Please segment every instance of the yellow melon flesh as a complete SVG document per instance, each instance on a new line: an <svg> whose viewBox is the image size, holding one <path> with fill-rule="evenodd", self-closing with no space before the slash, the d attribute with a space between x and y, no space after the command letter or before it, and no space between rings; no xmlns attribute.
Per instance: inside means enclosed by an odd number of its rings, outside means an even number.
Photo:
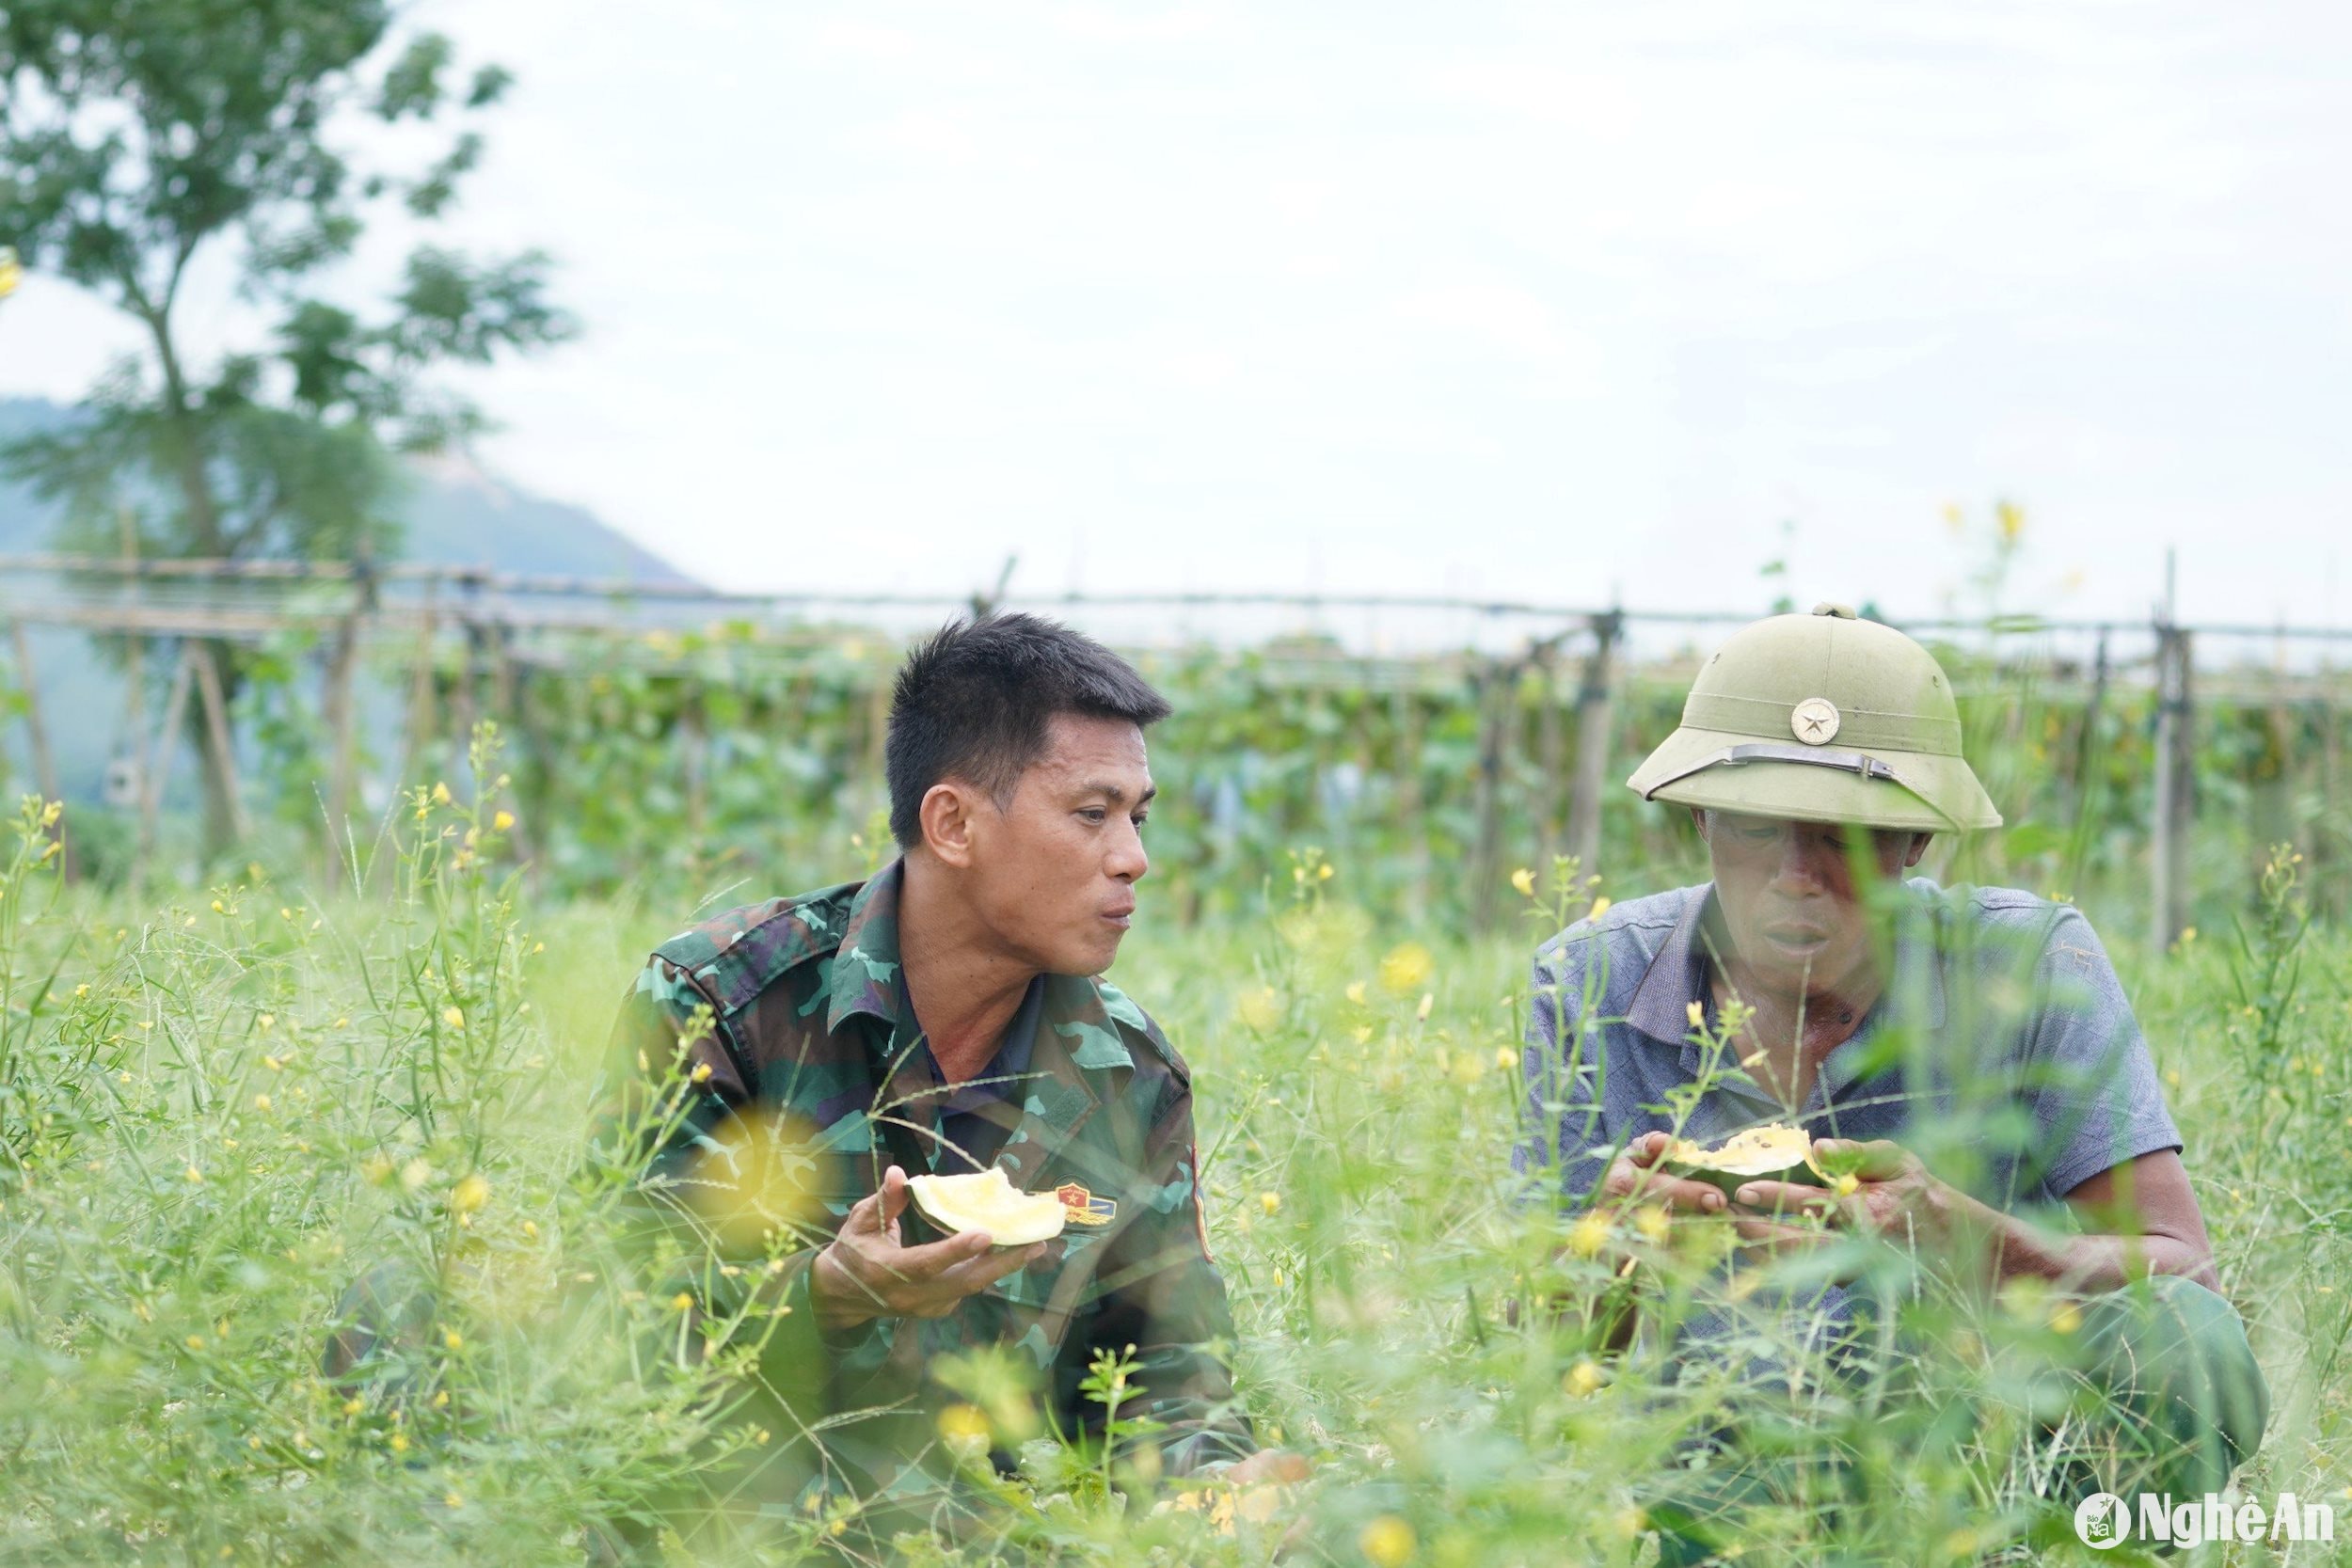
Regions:
<svg viewBox="0 0 2352 1568"><path fill-rule="evenodd" d="M1025 1194L1014 1189L1001 1167L961 1176L915 1176L908 1181L913 1203L924 1215L947 1233L984 1232L999 1246L1024 1245L1058 1236L1064 1228L1065 1209L1057 1193Z"/></svg>
<svg viewBox="0 0 2352 1568"><path fill-rule="evenodd" d="M1812 1136L1803 1129L1782 1124L1770 1124L1739 1133L1714 1148L1706 1148L1687 1139L1671 1141L1661 1161L1672 1172L1712 1182L1729 1193L1743 1180L1759 1178L1812 1185L1822 1185L1821 1175L1812 1162Z"/></svg>

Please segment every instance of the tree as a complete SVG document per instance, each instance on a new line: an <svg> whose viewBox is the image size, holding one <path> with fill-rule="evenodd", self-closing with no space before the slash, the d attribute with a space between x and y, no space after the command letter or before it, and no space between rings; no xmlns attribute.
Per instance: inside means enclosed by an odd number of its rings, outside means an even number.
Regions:
<svg viewBox="0 0 2352 1568"><path fill-rule="evenodd" d="M548 258L537 250L485 262L424 243L413 249L387 306L372 320L322 291L371 224L389 211L419 226L442 218L484 150L476 119L499 101L513 78L494 65L459 78L452 42L432 32L394 38L394 6L381 0L10 0L0 8L0 242L14 245L27 269L52 271L119 309L143 329L144 346L103 375L72 429L16 443L0 460L66 508L66 545L114 550L127 515L143 554L182 558L346 557L396 546L387 509L397 451L439 449L485 427L477 408L427 384L424 372L439 363L478 363L568 339L576 325L547 299ZM190 275L233 276L237 295L268 323L256 343L193 363L184 321ZM216 768L204 770L207 851L228 847L235 819ZM360 167L345 148L371 118L385 126L429 127L370 138L385 150ZM391 142L430 140L433 154L417 168L395 168ZM230 646L208 647L230 696L242 673Z"/></svg>

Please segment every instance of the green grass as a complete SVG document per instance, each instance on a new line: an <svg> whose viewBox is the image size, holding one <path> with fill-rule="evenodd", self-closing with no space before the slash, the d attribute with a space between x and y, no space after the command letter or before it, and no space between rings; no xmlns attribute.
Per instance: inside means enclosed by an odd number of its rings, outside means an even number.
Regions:
<svg viewBox="0 0 2352 1568"><path fill-rule="evenodd" d="M694 1496L763 1435L729 1405L737 1361L636 1279L612 1241L617 1189L584 1167L596 1076L613 1007L644 950L687 912L603 904L524 908L487 810L421 800L369 896L328 903L249 879L153 909L53 884L28 822L0 907L0 1562L582 1562L585 1522L643 1520ZM1638 1497L1722 1400L1719 1387L1659 1386L1652 1354L1590 1359L1582 1312L1513 1314L1513 1303L1590 1300L1601 1270L1561 1250L1562 1227L1509 1202L1526 958L1537 927L1471 943L1379 925L1346 903L1344 864L1324 896L1275 897L1264 918L1183 932L1141 923L1117 977L1165 1022L1196 1072L1212 1245L1232 1290L1251 1409L1268 1434L1315 1459L1318 1477L1267 1524L1129 1503L1068 1473L1009 1501L1002 1535L946 1554L952 1560L1265 1561L1295 1521L1295 1561L1637 1562L1647 1546ZM2280 920L2242 953L2212 933L2152 961L2117 947L2182 1127L2228 1291L2248 1313L2275 1399L2269 1437L2242 1485L2333 1498L2352 1537L2345 1345L2352 1336L2349 939ZM1941 1352L1903 1370L1919 1394L1900 1406L1818 1392L1786 1413L1795 1451L1839 1458L1871 1503L1837 1512L1804 1496L1756 1515L1743 1561L2090 1560L2075 1547L2038 1548L2027 1367L2066 1351L2047 1304L2015 1294L1986 1308L1938 1307ZM406 1385L352 1398L320 1375L319 1350L342 1292L366 1265L403 1258L441 1282ZM817 1517L696 1549L695 1560L785 1560L830 1528ZM1668 1279L1695 1276L1712 1243L1701 1231L1658 1259ZM857 869L828 864L789 879L812 886Z"/></svg>

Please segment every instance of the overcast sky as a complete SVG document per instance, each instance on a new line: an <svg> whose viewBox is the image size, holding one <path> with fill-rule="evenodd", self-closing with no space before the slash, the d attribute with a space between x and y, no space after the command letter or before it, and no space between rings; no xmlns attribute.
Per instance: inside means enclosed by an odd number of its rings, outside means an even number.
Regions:
<svg viewBox="0 0 2352 1568"><path fill-rule="evenodd" d="M526 487L583 504L696 574L730 586L970 588L1017 551L1028 589L1290 586L1755 608L1776 590L1756 576L1793 524L1793 592L1931 611L1958 592L1999 495L2028 509L2014 604L2078 612L2143 612L2177 544L2185 614L2339 620L2338 555L2351 519L2352 10L2339 5L1689 3L1667 6L778 5L691 0L656 7L477 0L416 12L520 75L457 230L469 244L547 245L588 333L577 345L475 384L504 428L484 459ZM120 329L38 278L0 311L0 389L78 394ZM1964 507L1979 543L1957 543L1942 514Z"/></svg>

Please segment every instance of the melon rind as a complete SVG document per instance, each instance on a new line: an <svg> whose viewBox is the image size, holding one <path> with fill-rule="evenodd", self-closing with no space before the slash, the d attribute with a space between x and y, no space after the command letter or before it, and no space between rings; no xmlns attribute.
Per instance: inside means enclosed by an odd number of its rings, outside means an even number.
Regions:
<svg viewBox="0 0 2352 1568"><path fill-rule="evenodd" d="M1067 1212L1056 1193L1025 1194L1013 1189L1001 1167L961 1176L915 1176L908 1181L914 1206L944 1232L952 1235L977 1231L987 1233L996 1246L1020 1246L1051 1239L1062 1233Z"/></svg>

